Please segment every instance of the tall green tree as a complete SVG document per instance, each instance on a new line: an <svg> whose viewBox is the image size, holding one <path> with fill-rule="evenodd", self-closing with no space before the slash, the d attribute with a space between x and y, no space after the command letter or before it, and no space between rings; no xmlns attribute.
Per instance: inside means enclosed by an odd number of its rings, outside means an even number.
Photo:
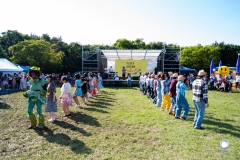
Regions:
<svg viewBox="0 0 240 160"><path fill-rule="evenodd" d="M135 47L132 42L133 41L128 40L123 38L124 39L117 39L115 43L112 45L118 49L135 49Z"/></svg>
<svg viewBox="0 0 240 160"><path fill-rule="evenodd" d="M8 57L9 57L13 56L11 54L11 52L9 52L8 48L13 45L18 43L19 41L23 41L24 39L22 34L15 30L9 30L5 32L0 33L3 35L0 38L0 44L2 48L4 53L6 53Z"/></svg>
<svg viewBox="0 0 240 160"><path fill-rule="evenodd" d="M6 52L5 54L1 46L0 47L0 58L7 58Z"/></svg>
<svg viewBox="0 0 240 160"><path fill-rule="evenodd" d="M208 46L210 45L205 46L197 45L198 46L185 47L181 52L180 61L181 65L196 69L209 69L211 60L214 59L215 61L219 61L221 56L219 50L221 49L217 46Z"/></svg>
<svg viewBox="0 0 240 160"><path fill-rule="evenodd" d="M236 62L238 57L237 51L240 51L240 46L238 45L230 44L226 44L223 42L220 43L216 42L212 44L214 45L212 46L216 46L220 47L220 50L219 51L221 55L220 59L222 60L223 64L223 65L228 66L236 66Z"/></svg>
<svg viewBox="0 0 240 160"><path fill-rule="evenodd" d="M52 44L43 40L26 40L18 43L10 47L9 48L9 52L10 50L13 56L9 59L15 63L23 65L32 66L36 66L40 67L43 72L47 73L60 71L62 68L62 62L63 52L55 52L54 48L53 50L52 48Z"/></svg>

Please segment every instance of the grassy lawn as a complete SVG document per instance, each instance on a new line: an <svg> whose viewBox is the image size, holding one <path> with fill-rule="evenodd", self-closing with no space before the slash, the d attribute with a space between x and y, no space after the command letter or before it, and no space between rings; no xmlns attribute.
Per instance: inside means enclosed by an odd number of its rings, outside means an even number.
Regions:
<svg viewBox="0 0 240 160"><path fill-rule="evenodd" d="M194 114L194 107L191 98L192 96L191 91L187 91L187 96L190 106L190 112L188 121L176 120L165 112L158 109L144 96L139 92L138 88L105 88L98 97L90 100L89 104L82 109L78 109L74 108L75 104L70 109L72 113L72 117L68 118L63 117L62 109L58 106L57 121L53 123L46 122L46 126L50 129L43 131L27 130L30 123L27 116L27 102L20 92L0 96L0 159L95 159L169 159L227 159L234 160L240 158L240 93L226 93L209 91L209 102L210 106L207 110L203 124L204 130L197 130L192 127L192 123ZM230 146L226 152L220 148L219 144L222 139L226 139L230 142ZM50 116L45 114L46 120ZM57 94L59 96L59 88Z"/></svg>

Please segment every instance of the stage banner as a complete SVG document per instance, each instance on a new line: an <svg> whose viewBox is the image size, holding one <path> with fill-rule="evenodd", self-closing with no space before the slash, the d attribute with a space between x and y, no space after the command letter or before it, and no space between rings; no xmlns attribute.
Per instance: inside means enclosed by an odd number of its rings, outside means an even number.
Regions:
<svg viewBox="0 0 240 160"><path fill-rule="evenodd" d="M115 72L118 72L118 75L121 76L122 76L122 68L125 67L126 71L126 77L129 72L133 78L134 77L139 76L140 72L142 73L147 71L147 60L115 60Z"/></svg>

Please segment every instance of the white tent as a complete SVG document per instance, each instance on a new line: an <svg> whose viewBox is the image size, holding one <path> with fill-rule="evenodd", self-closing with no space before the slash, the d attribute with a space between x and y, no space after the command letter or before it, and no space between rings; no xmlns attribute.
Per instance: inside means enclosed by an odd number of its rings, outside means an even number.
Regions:
<svg viewBox="0 0 240 160"><path fill-rule="evenodd" d="M19 72L24 70L22 69L21 69L11 62L4 58L0 58L0 71L3 72Z"/></svg>

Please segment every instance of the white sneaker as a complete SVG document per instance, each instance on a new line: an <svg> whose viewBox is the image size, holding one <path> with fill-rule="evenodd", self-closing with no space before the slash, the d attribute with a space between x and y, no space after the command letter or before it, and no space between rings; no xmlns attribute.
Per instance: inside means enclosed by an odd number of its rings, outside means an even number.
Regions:
<svg viewBox="0 0 240 160"><path fill-rule="evenodd" d="M76 105L75 108L80 108L80 105Z"/></svg>
<svg viewBox="0 0 240 160"><path fill-rule="evenodd" d="M56 120L55 117L48 120L50 122L54 122Z"/></svg>

